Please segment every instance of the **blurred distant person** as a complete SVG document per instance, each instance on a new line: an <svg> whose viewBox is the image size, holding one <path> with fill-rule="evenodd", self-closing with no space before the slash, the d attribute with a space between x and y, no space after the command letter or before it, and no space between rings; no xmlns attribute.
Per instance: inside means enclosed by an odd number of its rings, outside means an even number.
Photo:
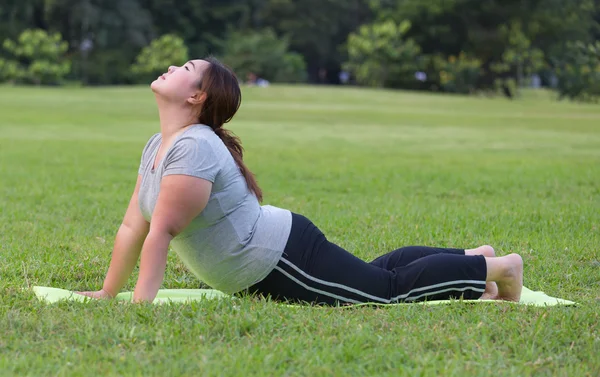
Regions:
<svg viewBox="0 0 600 377"><path fill-rule="evenodd" d="M270 82L257 76L255 73L251 72L247 74L247 85L252 86L264 87L268 87L270 84Z"/></svg>
<svg viewBox="0 0 600 377"><path fill-rule="evenodd" d="M537 74L533 74L531 77L531 88L536 89L540 89L542 85L541 77Z"/></svg>
<svg viewBox="0 0 600 377"><path fill-rule="evenodd" d="M345 85L349 83L350 79L350 73L344 70L341 70L339 73L338 77L341 84Z"/></svg>
<svg viewBox="0 0 600 377"><path fill-rule="evenodd" d="M415 72L415 77L418 81L423 82L425 82L427 79L427 74L425 72L419 71L417 72Z"/></svg>

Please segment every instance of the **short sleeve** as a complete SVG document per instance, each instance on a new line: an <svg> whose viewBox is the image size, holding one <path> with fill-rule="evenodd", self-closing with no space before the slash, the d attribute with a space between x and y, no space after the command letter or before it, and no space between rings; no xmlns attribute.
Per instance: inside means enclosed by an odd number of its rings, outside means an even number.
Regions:
<svg viewBox="0 0 600 377"><path fill-rule="evenodd" d="M184 137L175 143L165 158L163 176L178 174L192 176L204 179L214 183L216 177L220 169L218 159L211 146L206 140L188 137Z"/></svg>
<svg viewBox="0 0 600 377"><path fill-rule="evenodd" d="M140 165L138 170L138 174L142 175L151 158L152 153L151 152L153 149L154 144L158 141L160 137L160 133L157 133L152 136L146 144L143 150L141 157Z"/></svg>

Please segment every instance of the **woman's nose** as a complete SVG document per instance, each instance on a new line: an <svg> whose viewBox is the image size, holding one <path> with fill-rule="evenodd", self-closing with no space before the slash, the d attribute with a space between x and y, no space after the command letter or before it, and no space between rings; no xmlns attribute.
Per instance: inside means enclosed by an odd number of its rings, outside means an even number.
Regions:
<svg viewBox="0 0 600 377"><path fill-rule="evenodd" d="M169 73L173 71L176 67L172 65L168 67L168 71Z"/></svg>

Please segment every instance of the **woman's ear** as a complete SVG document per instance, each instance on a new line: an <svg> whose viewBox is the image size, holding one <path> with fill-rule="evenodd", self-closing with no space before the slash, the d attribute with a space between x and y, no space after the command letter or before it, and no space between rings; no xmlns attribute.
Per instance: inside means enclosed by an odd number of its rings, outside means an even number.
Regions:
<svg viewBox="0 0 600 377"><path fill-rule="evenodd" d="M202 92L198 91L191 96L187 99L187 102L192 105L200 105L204 103L207 97L207 96L206 92Z"/></svg>

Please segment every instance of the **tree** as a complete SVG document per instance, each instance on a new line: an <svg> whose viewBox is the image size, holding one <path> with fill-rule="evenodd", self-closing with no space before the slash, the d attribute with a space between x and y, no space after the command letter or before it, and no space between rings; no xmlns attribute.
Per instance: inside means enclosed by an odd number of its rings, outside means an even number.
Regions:
<svg viewBox="0 0 600 377"><path fill-rule="evenodd" d="M0 58L0 82L7 82L16 81L20 74L19 64L16 61L7 59Z"/></svg>
<svg viewBox="0 0 600 377"><path fill-rule="evenodd" d="M230 29L235 30L246 29L251 23L251 7L255 0L140 0L140 4L151 14L154 34L161 35L172 33L179 35L188 47L191 58L201 58L205 56L222 52L222 42Z"/></svg>
<svg viewBox="0 0 600 377"><path fill-rule="evenodd" d="M597 102L600 97L600 41L597 41L593 44L586 44L579 42L569 44L566 51L570 52L564 56L562 60L555 62L557 67L556 72L559 80L558 87L560 98L567 98L575 100L588 101L593 101Z"/></svg>
<svg viewBox="0 0 600 377"><path fill-rule="evenodd" d="M367 0L264 0L260 6L257 18L263 27L272 27L279 36L288 36L291 50L300 53L306 61L310 81L335 82L342 63L347 60L347 51L343 46L351 32L357 30L360 25L371 20L372 16Z"/></svg>
<svg viewBox="0 0 600 377"><path fill-rule="evenodd" d="M345 68L354 74L358 83L378 87L399 87L408 88L415 87L417 82L413 75L421 68L419 60L421 49L412 39L404 37L412 25L407 21L398 24L392 21L361 26L357 33L350 34L348 41L348 49L349 61L345 64Z"/></svg>
<svg viewBox="0 0 600 377"><path fill-rule="evenodd" d="M33 30L26 30L21 34L16 42L10 39L6 39L3 44L4 49L14 57L14 60L3 60L0 64L3 68L2 76L6 79L22 83L43 84L58 84L69 72L71 65L64 55L68 48L68 43L64 41L59 33L48 34L45 30L35 29Z"/></svg>
<svg viewBox="0 0 600 377"><path fill-rule="evenodd" d="M342 63L350 61L347 39L363 25L393 21L398 25L406 20L411 22L411 27L402 38L419 45L424 61L429 61L427 82L418 86L470 92L474 76L476 90L493 90L498 82L505 84L524 80L528 74L538 71L543 62L542 76L547 83L555 70L563 66L570 51L569 42L592 43L600 37L600 4L597 0L279 0L2 0L0 4L0 36L14 40L26 29L42 29L50 33L59 32L69 45L68 55L73 65L68 78L92 84L121 84L137 82L138 77L129 69L142 48L161 35L175 34L182 38L191 58L223 54L224 42L232 32L248 34L271 28L277 37L287 40L289 51L300 54L289 67L304 60L311 82L336 82ZM433 62L448 72L444 83ZM5 73L15 67L3 62ZM0 58L9 59L8 52L0 52ZM385 85L404 86L409 83L405 82ZM476 61L480 68L473 68Z"/></svg>
<svg viewBox="0 0 600 377"><path fill-rule="evenodd" d="M169 65L183 65L188 59L188 50L182 39L175 35L171 34L167 34L151 42L149 46L144 47L137 57L135 62L131 68L132 73L138 77L140 82L146 82L160 74L165 72Z"/></svg>
<svg viewBox="0 0 600 377"><path fill-rule="evenodd" d="M461 52L458 56L451 55L447 59L441 55L436 55L430 58L430 67L432 70L428 72L429 81L439 82L442 90L455 93L470 94L476 91L478 82L482 74L481 61Z"/></svg>
<svg viewBox="0 0 600 377"><path fill-rule="evenodd" d="M529 38L525 35L519 22L513 22L510 26L502 25L499 29L500 33L506 41L506 46L500 62L496 62L490 65L490 69L499 76L496 80L496 86L505 88L510 91L509 95L513 96L519 88L523 86L523 76L532 74L541 70L545 65L543 52L540 49L532 47Z"/></svg>
<svg viewBox="0 0 600 377"><path fill-rule="evenodd" d="M0 4L0 36L7 38L16 38L26 29L47 29L48 25L43 16L44 12L44 6L47 1L41 0L3 0Z"/></svg>
<svg viewBox="0 0 600 377"><path fill-rule="evenodd" d="M86 83L93 84L106 84L129 83L134 82L129 69L140 49L150 43L154 36L152 32L152 21L149 12L143 8L139 0L47 0L45 16L49 23L67 37L72 47L71 53L73 57L75 75Z"/></svg>
<svg viewBox="0 0 600 377"><path fill-rule="evenodd" d="M289 51L288 40L280 38L270 29L256 32L231 32L223 44L223 62L231 67L241 80L245 80L250 73L271 81L284 82L303 82L306 78L306 65L301 55Z"/></svg>
<svg viewBox="0 0 600 377"><path fill-rule="evenodd" d="M545 63L550 62L552 57L563 56L566 52L565 47L568 41L589 41L592 35L592 31L597 23L593 17L598 14L594 0L485 0L431 0L427 1L409 0L373 0L372 5L378 19L410 20L413 26L405 37L415 39L425 55L458 56L461 52L480 60L482 72L477 84L479 90L493 89L499 81L505 83L519 80L524 75L540 68Z"/></svg>

